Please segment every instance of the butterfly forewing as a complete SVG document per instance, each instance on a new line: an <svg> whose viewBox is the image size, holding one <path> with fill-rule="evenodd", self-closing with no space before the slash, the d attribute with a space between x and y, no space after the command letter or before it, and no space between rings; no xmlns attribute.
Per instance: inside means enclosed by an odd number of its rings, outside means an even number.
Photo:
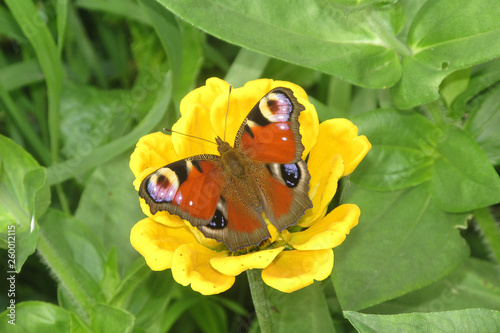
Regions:
<svg viewBox="0 0 500 333"><path fill-rule="evenodd" d="M256 161L272 163L291 163L300 160L304 149L299 131L298 115L304 110L304 106L297 101L290 89L281 87L272 90L261 99L250 112L238 131L234 145Z"/></svg>

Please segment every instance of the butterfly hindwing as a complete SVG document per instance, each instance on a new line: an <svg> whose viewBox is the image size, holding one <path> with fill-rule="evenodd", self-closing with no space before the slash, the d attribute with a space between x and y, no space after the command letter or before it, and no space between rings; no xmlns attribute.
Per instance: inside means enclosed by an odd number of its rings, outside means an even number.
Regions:
<svg viewBox="0 0 500 333"><path fill-rule="evenodd" d="M213 220L207 225L198 227L206 237L213 238L226 244L231 251L235 251L242 248L250 246L257 245L262 241L270 237L266 224L262 216L262 208L258 209L253 209L248 203L243 201L241 196L231 194L223 190L226 196L222 196L217 205Z"/></svg>
<svg viewBox="0 0 500 333"><path fill-rule="evenodd" d="M267 216L272 223L280 232L284 229L295 224L302 215L306 209L312 207L312 203L308 195L310 176L305 162L301 160L296 163L284 164L275 163L266 165L269 173L260 187L263 193L264 201L264 210Z"/></svg>

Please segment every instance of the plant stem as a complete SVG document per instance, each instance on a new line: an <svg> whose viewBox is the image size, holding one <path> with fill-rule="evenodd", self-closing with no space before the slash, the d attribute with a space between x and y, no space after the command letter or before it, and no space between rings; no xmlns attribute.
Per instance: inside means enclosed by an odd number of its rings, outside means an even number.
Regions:
<svg viewBox="0 0 500 333"><path fill-rule="evenodd" d="M483 208L477 209L472 213L474 213L474 217L478 224L482 232L484 238L491 252L491 254L497 263L500 263L500 231L495 220L492 215L487 206Z"/></svg>
<svg viewBox="0 0 500 333"><path fill-rule="evenodd" d="M265 287L265 285L261 277L261 270L253 269L251 270L247 270L247 275L250 287L252 298L260 328L262 333L269 333L273 332L273 322L270 303Z"/></svg>

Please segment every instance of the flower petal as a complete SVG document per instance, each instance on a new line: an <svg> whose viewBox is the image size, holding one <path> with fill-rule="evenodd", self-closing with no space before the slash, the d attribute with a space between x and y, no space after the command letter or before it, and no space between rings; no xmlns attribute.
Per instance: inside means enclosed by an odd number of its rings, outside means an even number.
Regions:
<svg viewBox="0 0 500 333"><path fill-rule="evenodd" d="M309 156L308 163L308 167L311 177L309 185L309 196L313 204L312 208L308 209L299 221L299 226L307 227L319 219L325 216L328 206L335 194L338 186L338 181L344 173L344 166L343 161L340 155L331 155L327 152L316 150L316 145Z"/></svg>
<svg viewBox="0 0 500 333"><path fill-rule="evenodd" d="M168 227L162 224L156 222L150 218L145 218L137 223L131 230L130 240L132 245L145 259L149 267L153 270L157 271L170 268L172 264L172 257L176 249L183 244L196 242L196 239L188 229L184 227L176 228Z"/></svg>
<svg viewBox="0 0 500 333"><path fill-rule="evenodd" d="M262 277L264 282L268 285L283 292L292 292L312 284L314 280L321 281L328 277L331 273L333 266L333 251L329 249L327 250L305 251L283 251L277 257L269 266L262 271Z"/></svg>
<svg viewBox="0 0 500 333"><path fill-rule="evenodd" d="M307 229L303 231L292 233L289 242L296 250L313 250L330 249L337 246L343 242L353 227L357 225L359 219L360 213L358 206L351 204L345 204L337 207L321 220L314 223Z"/></svg>
<svg viewBox="0 0 500 333"><path fill-rule="evenodd" d="M279 248L259 251L237 256L217 257L210 260L212 267L224 274L232 276L236 276L248 269L262 269L268 266L274 259L285 247L281 247Z"/></svg>
<svg viewBox="0 0 500 333"><path fill-rule="evenodd" d="M134 151L131 156L129 165L136 178L134 182L134 185L137 191L143 179L152 172L161 167L167 164L175 161L179 159L173 148L170 135L167 135L161 132L156 132L144 136L139 140Z"/></svg>
<svg viewBox="0 0 500 333"><path fill-rule="evenodd" d="M210 124L210 110L215 100L229 91L229 84L221 79L215 78L211 78L206 81L206 85L198 88L192 91L181 100L180 109L182 117L172 126L172 130L179 132L171 134L173 138L172 142L176 152L180 158L184 158L200 154L218 154L217 148L215 144L211 144L203 140L188 137L177 133L192 135L211 141L215 143L215 138L218 134Z"/></svg>
<svg viewBox="0 0 500 333"><path fill-rule="evenodd" d="M371 148L371 144L365 136L358 136L358 129L353 123L346 119L337 118L339 119L330 119L320 124L320 131L318 140L318 144L313 148L329 155L341 154L341 155L345 165L344 176L348 175L354 171L354 170Z"/></svg>
<svg viewBox="0 0 500 333"><path fill-rule="evenodd" d="M204 295L208 295L217 294L227 290L234 284L235 277L223 274L213 268L210 264L211 258L223 257L228 254L224 252L216 252L209 249L198 243L191 243L182 245L176 249L175 253L172 259L172 273L176 282L185 286L191 284L192 289L199 292Z"/></svg>

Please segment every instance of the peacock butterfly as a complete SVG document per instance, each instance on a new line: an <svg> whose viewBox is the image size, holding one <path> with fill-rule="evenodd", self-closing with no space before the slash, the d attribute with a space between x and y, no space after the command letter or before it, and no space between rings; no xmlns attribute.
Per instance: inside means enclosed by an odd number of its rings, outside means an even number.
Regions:
<svg viewBox="0 0 500 333"><path fill-rule="evenodd" d="M215 138L220 156L208 154L192 156L169 164L148 175L141 183L139 193L148 205L152 214L163 210L187 220L207 237L223 242L232 251L259 244L270 236L262 212L280 232L290 226L295 225L307 209L313 206L308 196L310 175L306 163L301 159L304 149L299 131L299 114L306 108L296 100L291 88L279 87L271 90L253 107L238 130L233 148L219 137Z"/></svg>

